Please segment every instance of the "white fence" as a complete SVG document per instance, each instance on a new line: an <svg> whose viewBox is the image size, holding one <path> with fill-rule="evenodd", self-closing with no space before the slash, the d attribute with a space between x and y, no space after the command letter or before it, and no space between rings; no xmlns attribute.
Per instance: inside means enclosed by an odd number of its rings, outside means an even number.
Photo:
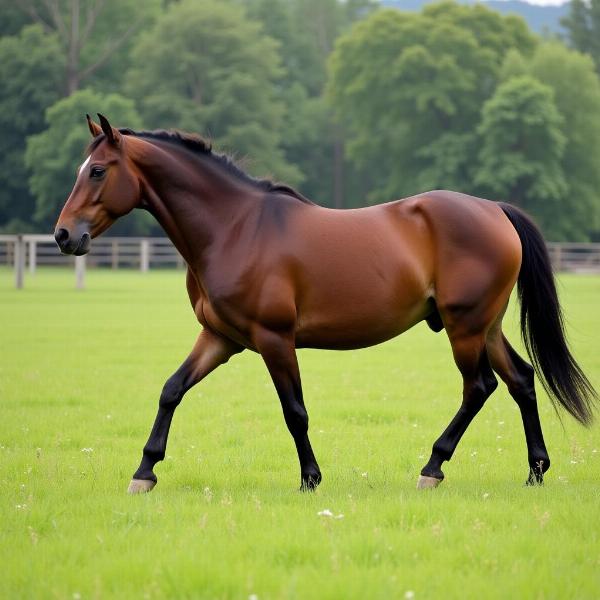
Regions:
<svg viewBox="0 0 600 600"><path fill-rule="evenodd" d="M83 288L86 269L90 267L134 268L145 272L152 268L163 267L181 268L185 266L184 260L168 238L132 237L102 237L94 240L89 254L82 257L65 256L60 254L53 237L49 235L27 234L23 235L0 235L0 264L13 267L16 288L23 288L26 272L33 274L39 266L75 266L76 287ZM554 269L559 272L600 273L600 243L549 243L548 248Z"/></svg>
<svg viewBox="0 0 600 600"><path fill-rule="evenodd" d="M133 268L146 272L151 268L162 267L182 268L186 263L168 238L114 237L99 238L93 241L90 253L80 257L61 255L52 235L25 234L24 235L0 235L0 264L14 267L15 286L19 288L23 287L26 271L33 275L39 266L75 266L76 287L83 288L85 272L88 267Z"/></svg>

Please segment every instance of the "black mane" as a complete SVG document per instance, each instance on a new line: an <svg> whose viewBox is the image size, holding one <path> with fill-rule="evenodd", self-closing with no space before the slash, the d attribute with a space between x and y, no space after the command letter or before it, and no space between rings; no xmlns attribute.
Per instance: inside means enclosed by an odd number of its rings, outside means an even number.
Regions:
<svg viewBox="0 0 600 600"><path fill-rule="evenodd" d="M308 204L313 203L290 186L274 182L269 179L259 179L251 176L238 167L230 156L213 152L211 143L199 135L173 130L137 131L127 128L122 128L118 130L122 135L126 135L170 143L186 149L192 153L208 157L212 159L229 173L266 192L286 194ZM106 138L102 132L90 143L89 152L93 151Z"/></svg>

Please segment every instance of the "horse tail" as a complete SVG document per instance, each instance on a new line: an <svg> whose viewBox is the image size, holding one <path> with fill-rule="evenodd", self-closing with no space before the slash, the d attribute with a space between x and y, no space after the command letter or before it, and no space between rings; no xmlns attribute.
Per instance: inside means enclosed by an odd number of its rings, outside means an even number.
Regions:
<svg viewBox="0 0 600 600"><path fill-rule="evenodd" d="M521 335L536 372L556 408L556 401L582 424L589 425L593 418L592 410L598 397L594 388L572 355L566 341L563 315L559 302L550 260L545 242L540 231L531 219L522 211L514 206L504 203L498 203L519 235L522 247L522 262L517 284L518 296L520 301Z"/></svg>

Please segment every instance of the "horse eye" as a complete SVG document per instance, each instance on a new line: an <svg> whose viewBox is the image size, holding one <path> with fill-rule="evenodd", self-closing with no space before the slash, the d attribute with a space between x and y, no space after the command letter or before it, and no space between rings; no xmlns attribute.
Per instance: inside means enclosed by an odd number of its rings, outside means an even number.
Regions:
<svg viewBox="0 0 600 600"><path fill-rule="evenodd" d="M90 177L93 178L101 178L105 174L105 170L103 167L95 166L91 168L90 173Z"/></svg>

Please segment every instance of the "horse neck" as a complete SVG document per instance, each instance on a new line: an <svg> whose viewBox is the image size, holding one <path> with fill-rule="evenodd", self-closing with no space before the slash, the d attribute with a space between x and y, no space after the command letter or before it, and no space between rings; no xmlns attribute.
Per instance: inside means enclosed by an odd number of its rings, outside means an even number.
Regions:
<svg viewBox="0 0 600 600"><path fill-rule="evenodd" d="M184 150L170 147L166 144L146 144L147 148L142 158L135 161L142 175L143 194L146 207L157 220L188 264L197 268L204 268L211 246L227 235L231 228L247 217L249 213L257 210L261 195L249 185L228 173L209 156L195 156Z"/></svg>

